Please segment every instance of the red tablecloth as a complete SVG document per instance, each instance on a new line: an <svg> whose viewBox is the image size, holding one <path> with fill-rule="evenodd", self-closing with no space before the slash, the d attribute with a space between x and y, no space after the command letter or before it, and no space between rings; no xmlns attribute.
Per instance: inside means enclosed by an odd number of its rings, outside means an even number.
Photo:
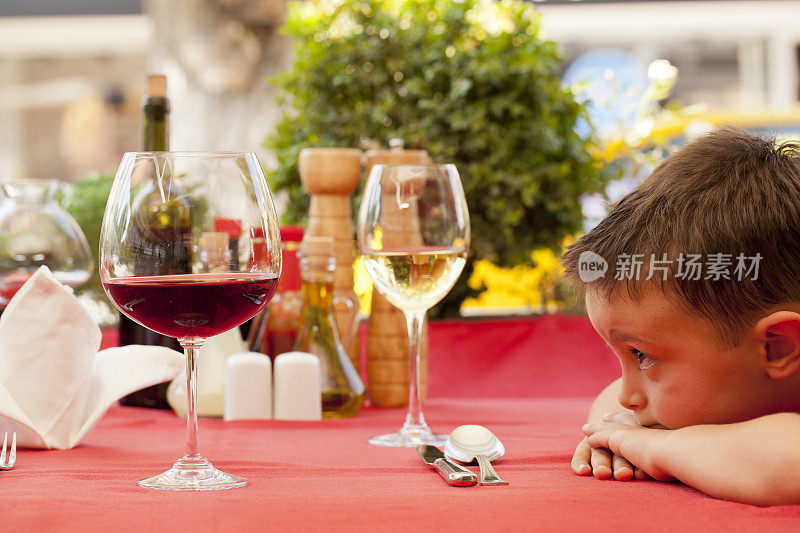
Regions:
<svg viewBox="0 0 800 533"><path fill-rule="evenodd" d="M311 423L268 421L228 422L204 419L200 423L200 448L218 467L251 480L245 489L198 493L165 493L137 487L135 480L166 468L182 451L184 423L169 413L119 407L112 409L81 446L69 451L20 451L16 469L0 474L0 528L4 531L250 531L261 528L279 531L420 531L443 530L490 531L587 531L592 530L675 531L799 531L800 506L761 508L715 500L678 483L600 481L573 475L567 466L589 400L534 400L433 400L425 408L432 427L446 432L465 422L490 426L506 445L508 455L495 466L510 486L451 488L432 470L423 465L413 449L378 448L366 444L365 437L397 429L404 411L368 409L354 419Z"/></svg>
<svg viewBox="0 0 800 533"><path fill-rule="evenodd" d="M410 449L377 448L366 444L366 437L398 429L405 410L367 408L354 419L313 422L249 421L227 422L209 419L200 420L200 448L218 467L251 480L247 487L228 491L193 493L167 493L139 488L134 481L167 468L184 450L184 422L167 412L115 406L77 448L67 451L19 451L17 468L0 474L0 530L5 531L248 531L262 529L281 531L431 531L587 531L620 529L638 531L800 531L800 506L762 508L716 500L678 483L600 481L570 473L569 461L592 395L608 381L608 353L587 336L587 323L550 317L545 320L443 324L452 336L431 332L431 392L441 396L426 403L425 413L433 429L447 433L460 424L475 423L489 427L503 440L508 453L495 467L510 486L451 488ZM496 398L505 395L504 382L511 392L528 398ZM441 398L448 391L457 398Z"/></svg>

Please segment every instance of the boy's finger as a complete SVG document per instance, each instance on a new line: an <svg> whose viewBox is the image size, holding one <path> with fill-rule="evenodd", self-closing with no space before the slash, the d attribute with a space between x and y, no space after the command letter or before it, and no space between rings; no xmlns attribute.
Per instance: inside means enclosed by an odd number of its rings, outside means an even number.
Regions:
<svg viewBox="0 0 800 533"><path fill-rule="evenodd" d="M601 430L606 429L613 426L613 423L602 421L595 421L597 422L586 423L581 429L584 434L588 437Z"/></svg>
<svg viewBox="0 0 800 533"><path fill-rule="evenodd" d="M585 437L578 445L575 450L571 463L571 467L574 472L579 475L587 475L591 474L591 468L590 464L591 458L591 448L586 444L587 439Z"/></svg>
<svg viewBox="0 0 800 533"><path fill-rule="evenodd" d="M591 463L594 476L598 479L604 480L608 479L612 476L611 453L609 450L602 448L592 449L591 454Z"/></svg>
<svg viewBox="0 0 800 533"><path fill-rule="evenodd" d="M634 467L623 457L615 454L612 459L613 474L614 478L620 481L627 481L633 478L634 474Z"/></svg>
<svg viewBox="0 0 800 533"><path fill-rule="evenodd" d="M588 423L581 427L583 433L588 437L590 437L595 434L604 430L615 429L625 429L630 427L630 425L618 422L608 421L600 421L596 422Z"/></svg>
<svg viewBox="0 0 800 533"><path fill-rule="evenodd" d="M596 432L589 434L586 441L587 445L591 448L596 450L599 449L608 449L610 453L609 439L614 429L601 429ZM610 455L609 460L610 462Z"/></svg>
<svg viewBox="0 0 800 533"><path fill-rule="evenodd" d="M629 412L617 412L613 413L607 413L603 415L602 420L609 422L615 422L627 425L639 425L635 417Z"/></svg>

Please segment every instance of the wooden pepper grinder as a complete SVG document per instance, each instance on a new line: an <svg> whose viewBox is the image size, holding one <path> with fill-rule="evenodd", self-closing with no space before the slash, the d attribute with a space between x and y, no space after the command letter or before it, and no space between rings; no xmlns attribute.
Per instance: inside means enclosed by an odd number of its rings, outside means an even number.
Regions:
<svg viewBox="0 0 800 533"><path fill-rule="evenodd" d="M370 318L368 327L367 372L370 397L373 405L391 407L408 405L409 395L409 344L405 314L373 288ZM367 152L366 164L367 177L375 164L431 164L431 159L426 150L404 150L402 139L391 139L390 150L372 150ZM426 397L428 373L427 361L428 343L428 324L425 320L420 344L420 373L422 384L421 395ZM387 247L397 247L410 245L415 239L421 241L421 235L408 234L405 242L384 242Z"/></svg>
<svg viewBox="0 0 800 533"><path fill-rule="evenodd" d="M353 264L355 253L354 233L352 219L351 196L360 181L362 150L351 148L306 148L300 151L298 165L302 185L311 197L308 222L305 235L309 237L328 237L334 240L336 260L333 287L335 317L340 339L355 369L360 370L360 355L358 337L359 315L359 301L354 291Z"/></svg>

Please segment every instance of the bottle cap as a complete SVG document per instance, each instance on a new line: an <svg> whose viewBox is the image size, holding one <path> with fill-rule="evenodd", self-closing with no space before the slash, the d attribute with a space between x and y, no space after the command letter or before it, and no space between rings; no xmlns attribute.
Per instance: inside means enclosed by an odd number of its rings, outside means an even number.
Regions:
<svg viewBox="0 0 800 533"><path fill-rule="evenodd" d="M214 231L225 233L232 239L238 238L242 232L242 221L239 219L216 217L214 223Z"/></svg>
<svg viewBox="0 0 800 533"><path fill-rule="evenodd" d="M147 88L146 93L151 97L162 98L166 98L167 92L167 83L166 76L162 74L151 74L147 76Z"/></svg>
<svg viewBox="0 0 800 533"><path fill-rule="evenodd" d="M280 233L282 242L301 242L303 238L304 234L304 228L301 226L280 226Z"/></svg>
<svg viewBox="0 0 800 533"><path fill-rule="evenodd" d="M299 244L302 240L304 235L304 228L301 226L281 226L280 230L282 245L282 267L281 278L277 290L281 292L290 291L299 291L301 288L301 282L300 267L297 252Z"/></svg>
<svg viewBox="0 0 800 533"><path fill-rule="evenodd" d="M280 236L282 242L298 242L302 241L304 233L304 228L301 226L281 226L279 229ZM265 239L265 230L261 227L254 227L250 229L251 238L261 239Z"/></svg>
<svg viewBox="0 0 800 533"><path fill-rule="evenodd" d="M219 232L202 232L199 243L200 254L200 258L203 263L210 268L227 266L230 259L229 238L227 233Z"/></svg>

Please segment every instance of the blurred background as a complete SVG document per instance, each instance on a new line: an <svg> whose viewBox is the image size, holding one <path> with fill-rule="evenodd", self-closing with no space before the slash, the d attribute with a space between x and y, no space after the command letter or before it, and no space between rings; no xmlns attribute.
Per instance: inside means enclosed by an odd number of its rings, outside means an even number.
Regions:
<svg viewBox="0 0 800 533"><path fill-rule="evenodd" d="M113 0L2 0L0 10L0 175L51 177L73 181L91 172L114 172L122 152L141 149L141 101L147 72L167 73L172 102L172 149L258 149L275 121L277 113L266 79L288 65L289 46L277 33L286 10L285 1L229 1Z"/></svg>
<svg viewBox="0 0 800 533"><path fill-rule="evenodd" d="M329 23L325 33L312 33L304 46L302 25L324 24L325 16L336 17L338 1L230 0L0 0L0 179L38 177L73 182L114 173L123 152L141 149L141 103L147 72L167 74L171 104L171 148L175 150L229 149L256 151L266 168L282 170L281 142L268 141L282 122L303 112L275 101L292 82L274 83L275 75L301 67L297 53L339 32ZM800 0L621 1L587 0L549 0L524 3L540 14L539 27L527 30L557 53L556 76L584 110L574 126L594 160L611 169L602 179L595 177L596 187L580 187L581 228L567 225L540 238L541 248L525 241L521 255L477 246L467 289L457 294L461 314L524 313L572 309L569 298L558 290L557 247L604 216L606 206L636 185L665 154L719 123L734 123L758 132L795 137L799 131ZM489 33L504 32L504 9L522 1L497 3L479 1L478 21ZM302 208L294 211L291 191L278 196L287 222L303 222ZM387 0L343 3L367 16L393 3ZM431 28L446 2L398 0L394 3L432 9ZM79 220L91 244L98 221ZM366 140L384 147L394 130L380 139L365 131ZM508 232L523 235L527 226L516 224ZM285 178L278 175L275 183L290 190ZM412 140L411 146L425 147L425 139ZM103 197L95 200L102 215ZM320 136L307 135L300 145ZM282 31L288 19L293 29Z"/></svg>
<svg viewBox="0 0 800 533"><path fill-rule="evenodd" d="M35 176L74 180L91 171L114 171L122 151L139 148L140 102L147 71L167 72L172 102L172 144L174 148L258 149L278 118L267 78L290 65L291 47L279 31L286 14L285 0L2 0L0 10L0 176ZM646 64L655 59L666 58L681 72L670 97L685 106L702 103L708 111L728 112L733 120L762 121L767 128L770 120L793 120L798 96L798 55L800 2L785 0L650 1L554 0L533 2L542 13L542 32L560 46L565 67L588 52L599 50L628 52L632 62ZM198 128L198 123L217 122L223 117L230 127Z"/></svg>

